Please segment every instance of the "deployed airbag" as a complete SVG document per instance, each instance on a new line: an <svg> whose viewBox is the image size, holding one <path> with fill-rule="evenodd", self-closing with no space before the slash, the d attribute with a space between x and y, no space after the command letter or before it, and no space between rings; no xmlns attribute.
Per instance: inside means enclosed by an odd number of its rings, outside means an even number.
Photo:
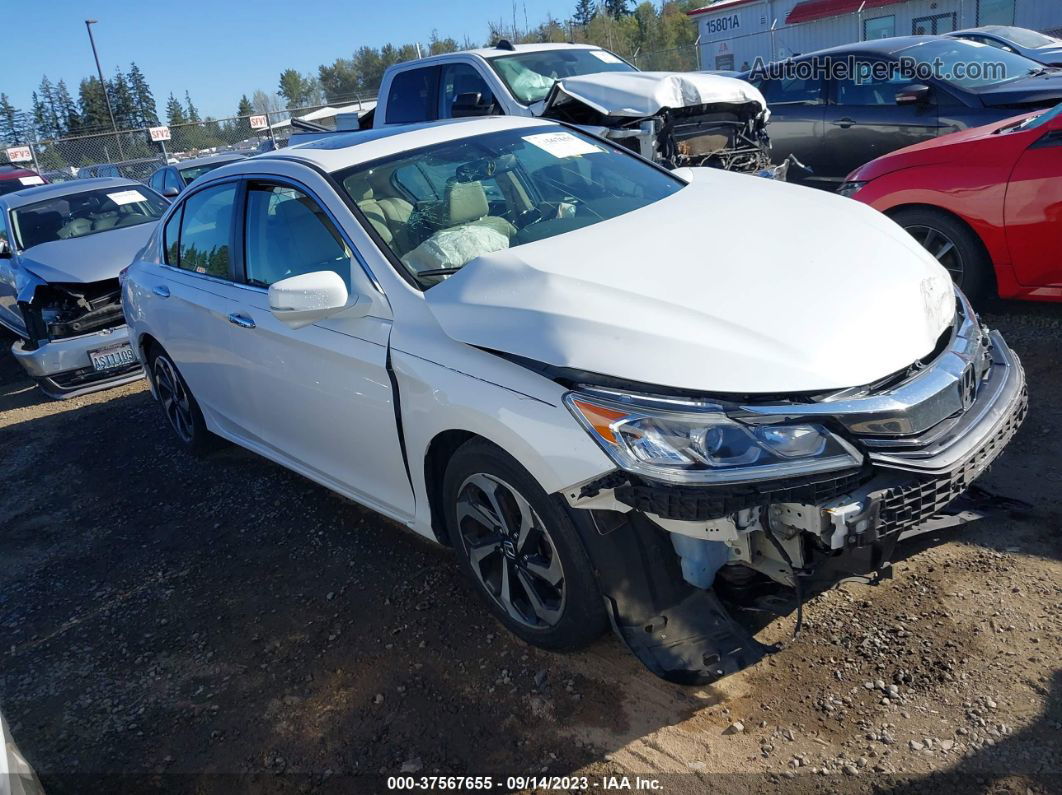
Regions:
<svg viewBox="0 0 1062 795"><path fill-rule="evenodd" d="M418 273L429 270L460 267L479 256L489 253L508 248L510 243L507 236L488 226L477 223L473 223L438 231L402 258L403 263Z"/></svg>

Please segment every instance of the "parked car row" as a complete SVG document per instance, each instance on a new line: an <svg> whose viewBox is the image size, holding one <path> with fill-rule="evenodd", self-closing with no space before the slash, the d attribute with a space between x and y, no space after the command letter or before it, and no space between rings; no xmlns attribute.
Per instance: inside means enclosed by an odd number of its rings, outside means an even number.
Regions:
<svg viewBox="0 0 1062 795"><path fill-rule="evenodd" d="M954 503L1005 449L1028 410L1024 370L1000 334L987 329L927 238L919 242L866 202L717 167L668 167L606 130L598 137L569 120L511 113L404 124L387 124L395 92L388 89L377 129L325 134L286 149L205 167L169 201L147 186L115 179L28 188L0 198L0 318L22 337L14 352L50 393L64 395L145 374L178 445L199 454L225 440L254 451L453 549L459 564L496 618L527 642L558 650L586 645L609 626L651 671L673 682L706 683L746 667L770 653L730 611L771 604L798 606L809 591L847 576L876 574L886 567L899 540L968 521L976 505ZM1003 132L1017 147L1055 122L1047 112ZM441 80L449 64L429 61L421 80ZM888 176L869 171L855 196ZM509 88L534 79L516 68Z"/></svg>

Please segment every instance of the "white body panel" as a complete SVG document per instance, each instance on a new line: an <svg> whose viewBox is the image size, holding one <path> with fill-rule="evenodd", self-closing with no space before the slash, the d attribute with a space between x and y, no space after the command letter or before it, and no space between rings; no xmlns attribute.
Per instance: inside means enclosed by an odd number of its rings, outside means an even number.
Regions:
<svg viewBox="0 0 1062 795"><path fill-rule="evenodd" d="M123 301L136 348L151 336L171 354L201 404L210 429L433 538L424 460L434 438L447 431L468 432L491 440L515 457L550 494L608 473L616 467L561 403L565 388L546 377L481 348L512 350L551 363L587 366L625 378L721 392L733 388L774 391L858 385L925 355L947 317L928 311L919 286L943 273L901 230L860 205L805 189L711 170L670 199L615 220L518 248L488 263L485 257L425 294L401 277L319 170L332 171L410 149L493 129L527 127L530 134L547 123L494 116L377 137L354 146L304 146L222 167L192 189L241 176L287 179L321 203L356 254L350 301L369 300L372 309L337 314L295 330L271 315L265 289L233 284L159 264L161 247L157 238L128 272ZM766 241L754 230L766 212L782 232ZM228 322L233 311L255 322L253 329ZM691 239L690 217L703 217L698 240ZM819 227L824 214L836 223L829 237ZM163 299L153 290L161 281L171 289Z"/></svg>
<svg viewBox="0 0 1062 795"><path fill-rule="evenodd" d="M552 364L646 383L712 392L777 393L826 390L866 384L900 370L930 352L954 315L949 274L897 225L872 209L833 195L769 180L751 180L717 169L693 169L694 182L671 197L634 212L570 233L482 256L426 295L445 332L457 339ZM773 232L766 238L753 230L766 217ZM695 237L689 218L704 215ZM830 219L829 234L824 234L823 219Z"/></svg>
<svg viewBox="0 0 1062 795"><path fill-rule="evenodd" d="M598 74L564 78L559 81L559 89L605 115L639 117L651 116L666 108L680 108L712 103L726 103L741 104L753 102L766 109L766 101L758 89L745 81L729 77L699 73L637 72L605 72Z"/></svg>

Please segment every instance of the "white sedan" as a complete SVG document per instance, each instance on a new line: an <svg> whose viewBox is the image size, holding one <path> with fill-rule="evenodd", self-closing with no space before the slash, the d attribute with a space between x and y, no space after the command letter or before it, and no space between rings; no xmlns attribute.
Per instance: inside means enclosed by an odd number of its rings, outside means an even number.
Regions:
<svg viewBox="0 0 1062 795"><path fill-rule="evenodd" d="M652 671L675 682L706 682L750 664L768 652L724 607L777 589L798 598L819 581L887 566L896 540L944 522L950 505L1004 448L1025 414L1023 368L998 334L983 327L941 266L895 224L864 205L799 187L707 169L666 170L602 140L556 123L507 116L334 135L215 169L195 182L174 204L126 276L123 298L132 341L178 440L191 451L203 451L220 437L238 443L448 546L498 618L521 638L548 648L576 648L611 626Z"/></svg>

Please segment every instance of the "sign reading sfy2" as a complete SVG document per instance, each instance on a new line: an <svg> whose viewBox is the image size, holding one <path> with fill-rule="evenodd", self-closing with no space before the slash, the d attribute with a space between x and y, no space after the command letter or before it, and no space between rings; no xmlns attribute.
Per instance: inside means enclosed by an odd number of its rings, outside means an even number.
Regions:
<svg viewBox="0 0 1062 795"><path fill-rule="evenodd" d="M168 126L149 127L148 130L151 141L156 142L171 140L171 132Z"/></svg>

